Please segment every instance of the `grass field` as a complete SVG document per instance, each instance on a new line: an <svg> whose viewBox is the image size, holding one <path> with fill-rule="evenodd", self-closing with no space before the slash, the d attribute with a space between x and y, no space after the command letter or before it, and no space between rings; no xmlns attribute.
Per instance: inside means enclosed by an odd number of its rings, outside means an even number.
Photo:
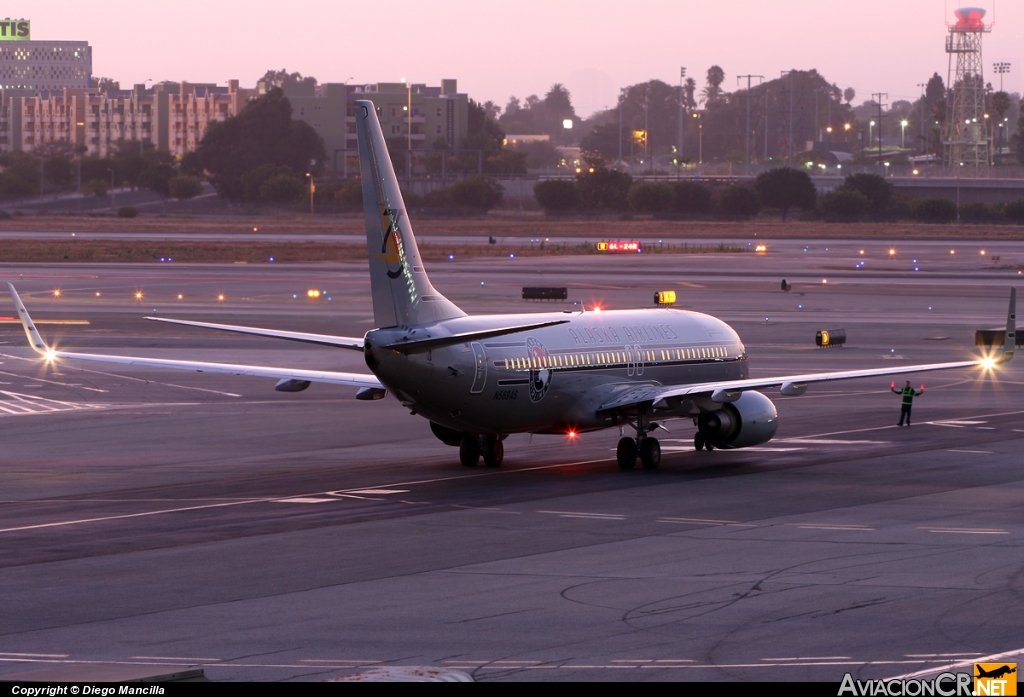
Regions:
<svg viewBox="0 0 1024 697"><path fill-rule="evenodd" d="M84 240L22 240L0 240L0 262L67 262L71 263L94 262L164 263L175 262L208 263L331 262L367 259L366 245L351 243L284 242L279 243L158 241ZM598 254L595 245L582 242L544 247L473 245L442 245L426 242L419 245L422 257L427 261L481 257L516 256L545 256ZM679 241L646 247L646 253L700 254L705 253L741 253L749 250L737 245L725 243L702 245Z"/></svg>
<svg viewBox="0 0 1024 697"><path fill-rule="evenodd" d="M586 240L645 238L655 237L667 239L708 238L725 240L801 238L902 240L907 239L957 239L1024 240L1024 225L960 224L943 225L895 222L830 223L819 221L782 221L776 218L761 218L749 221L661 220L639 217L629 220L610 218L583 219L547 217L538 213L525 213L518 216L494 215L452 219L435 219L419 216L413 218L416 233L426 239L433 234L506 237L529 237L546 236L575 237ZM143 217L132 219L102 217L49 215L45 216L20 216L0 222L0 231L24 231L28 239L33 231L205 232L223 233L226 241L230 240L232 233L258 232L273 233L362 233L365 225L361 216L330 217L302 216L262 217Z"/></svg>

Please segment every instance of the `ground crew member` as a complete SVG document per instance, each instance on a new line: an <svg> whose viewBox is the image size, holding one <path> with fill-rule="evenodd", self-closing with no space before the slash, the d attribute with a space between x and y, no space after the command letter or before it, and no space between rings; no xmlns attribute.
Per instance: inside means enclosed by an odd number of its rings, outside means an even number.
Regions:
<svg viewBox="0 0 1024 697"><path fill-rule="evenodd" d="M920 396L923 392L923 385L921 391L916 391L911 387L910 381L906 381L905 385L901 390L897 390L893 382L891 386L891 391L902 396L901 414L898 426L903 426L905 418L908 428L911 424L911 412L913 397Z"/></svg>

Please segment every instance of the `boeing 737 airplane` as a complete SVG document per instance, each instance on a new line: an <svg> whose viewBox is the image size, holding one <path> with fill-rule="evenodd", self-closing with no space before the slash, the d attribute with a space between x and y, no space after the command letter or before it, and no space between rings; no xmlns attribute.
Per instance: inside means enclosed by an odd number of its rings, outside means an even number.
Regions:
<svg viewBox="0 0 1024 697"><path fill-rule="evenodd" d="M747 354L739 335L725 322L703 313L668 309L469 316L432 286L424 268L372 101L356 101L355 110L365 213L374 320L377 327L362 337L344 337L152 317L145 319L324 345L362 352L371 374L334 372L68 352L47 347L12 285L8 286L31 346L47 360L82 360L275 378L279 391L298 392L317 382L358 387L357 400L382 399L389 391L406 407L429 420L433 433L447 445L458 446L462 465L476 467L481 457L489 467L503 463L503 439L511 433L574 434L617 426L631 428L636 435L619 439L616 462L622 469L634 469L638 458L645 469L657 468L662 457L658 440L652 435L664 419L689 418L696 424L695 449L739 448L766 443L779 427L776 406L760 390L779 388L782 396L802 395L811 383L962 368L988 368L1012 358L1015 344L1015 289L1011 289L1005 341L1000 354L977 360L750 379Z"/></svg>

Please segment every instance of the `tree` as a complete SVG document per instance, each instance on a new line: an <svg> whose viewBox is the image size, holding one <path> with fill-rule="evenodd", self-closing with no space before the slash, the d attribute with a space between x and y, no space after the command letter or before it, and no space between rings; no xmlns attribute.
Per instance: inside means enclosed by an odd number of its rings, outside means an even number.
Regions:
<svg viewBox="0 0 1024 697"><path fill-rule="evenodd" d="M571 181L562 179L551 179L537 182L534 187L534 196L538 203L547 213L563 213L578 207L580 202L580 197L575 183Z"/></svg>
<svg viewBox="0 0 1024 697"><path fill-rule="evenodd" d="M707 103L712 103L718 101L722 94L721 85L724 82L725 74L722 68L714 64L708 69L706 79L706 86L704 90L704 95Z"/></svg>
<svg viewBox="0 0 1024 697"><path fill-rule="evenodd" d="M846 177L842 188L845 190L858 192L866 198L873 212L878 213L884 212L891 201L894 189L892 185L879 175L867 173L857 173Z"/></svg>
<svg viewBox="0 0 1024 697"><path fill-rule="evenodd" d="M139 176L139 186L154 192L165 198L171 196L170 182L176 173L173 167L169 163L153 162L147 166Z"/></svg>
<svg viewBox="0 0 1024 697"><path fill-rule="evenodd" d="M687 109L693 109L697 107L697 103L695 99L696 83L695 79L692 77L688 77L684 82L684 94L685 92L684 101L685 101L684 106Z"/></svg>
<svg viewBox="0 0 1024 697"><path fill-rule="evenodd" d="M827 220L834 221L855 221L860 219L871 206L870 202L864 194L856 190L841 189L825 194L818 199L818 208Z"/></svg>
<svg viewBox="0 0 1024 697"><path fill-rule="evenodd" d="M173 177L169 180L169 193L170 197L180 200L190 199L202 194L202 183L198 178L184 174L180 174Z"/></svg>
<svg viewBox="0 0 1024 697"><path fill-rule="evenodd" d="M244 178L249 172L263 166L286 167L298 178L311 171L317 175L321 174L325 157L323 141L313 128L303 121L291 119L292 107L281 89L275 88L248 104L239 114L224 121L211 123L197 149L203 168L210 173L210 179L220 196L236 200L245 198L247 194Z"/></svg>
<svg viewBox="0 0 1024 697"><path fill-rule="evenodd" d="M600 211L604 210L619 211L628 210L628 194L633 178L626 173L608 169L603 159L591 156L584 158L587 166L576 178L581 208L590 211Z"/></svg>
<svg viewBox="0 0 1024 697"><path fill-rule="evenodd" d="M1012 146L1017 155L1018 161L1024 165L1024 100L1022 100L1020 110L1020 116L1018 119L1016 132L1012 139Z"/></svg>
<svg viewBox="0 0 1024 697"><path fill-rule="evenodd" d="M718 208L723 214L740 217L748 217L756 215L760 210L761 206L757 191L752 187L745 185L737 184L728 187L722 191L718 198Z"/></svg>
<svg viewBox="0 0 1024 697"><path fill-rule="evenodd" d="M958 213L956 203L950 199L939 197L928 197L916 200L912 207L913 213L916 218L924 222L942 223L955 221Z"/></svg>
<svg viewBox="0 0 1024 697"><path fill-rule="evenodd" d="M926 84L925 91L926 106L931 107L937 100L944 99L946 91L942 77L936 71Z"/></svg>
<svg viewBox="0 0 1024 697"><path fill-rule="evenodd" d="M660 214L668 211L673 207L675 196L674 190L671 184L663 182L637 182L632 184L628 192L628 203L633 210L642 213Z"/></svg>
<svg viewBox="0 0 1024 697"><path fill-rule="evenodd" d="M453 205L483 211L487 211L503 202L504 190L501 184L489 178L477 176L461 180L447 187L449 199Z"/></svg>
<svg viewBox="0 0 1024 697"><path fill-rule="evenodd" d="M96 91L103 93L120 90L120 83L110 78L104 77L95 77L92 78Z"/></svg>
<svg viewBox="0 0 1024 697"><path fill-rule="evenodd" d="M297 72L288 73L287 69L280 70L268 70L260 80L265 83L268 87L275 87L282 88L287 85L304 85L310 87L315 87L317 83L317 78L310 76L305 77Z"/></svg>
<svg viewBox="0 0 1024 697"><path fill-rule="evenodd" d="M675 185L674 210L679 213L690 214L704 214L710 212L712 208L712 192L705 186L696 182L680 182Z"/></svg>
<svg viewBox="0 0 1024 697"><path fill-rule="evenodd" d="M201 156L195 151L191 151L186 153L182 156L179 168L182 173L199 178L203 178L204 172Z"/></svg>
<svg viewBox="0 0 1024 697"><path fill-rule="evenodd" d="M990 100L990 106L995 116L995 123L997 138L997 142L1005 114L1012 108L1012 102L1009 94L1003 91L999 91L991 95Z"/></svg>
<svg viewBox="0 0 1024 697"><path fill-rule="evenodd" d="M463 144L463 149L476 150L482 150L485 158L501 154L505 133L497 121L489 116L483 106L470 98L468 107L467 130L467 136Z"/></svg>
<svg viewBox="0 0 1024 697"><path fill-rule="evenodd" d="M581 152L598 154L604 159L613 161L617 159L620 152L624 152L628 155L629 150L626 136L629 132L625 132L622 141L622 147L620 151L620 128L618 122L595 125L580 141Z"/></svg>
<svg viewBox="0 0 1024 697"><path fill-rule="evenodd" d="M265 180L260 187L260 198L265 201L277 204L291 203L300 199L305 192L305 184L299 177L291 173L279 173Z"/></svg>
<svg viewBox="0 0 1024 697"><path fill-rule="evenodd" d="M795 206L805 210L810 210L815 207L817 195L815 187L810 177L806 172L791 168L785 167L770 170L758 176L754 184L762 204L768 207L781 209L784 221L790 208Z"/></svg>
<svg viewBox="0 0 1024 697"><path fill-rule="evenodd" d="M856 90L852 87L847 87L843 92L843 97L849 107L853 100L856 96Z"/></svg>
<svg viewBox="0 0 1024 697"><path fill-rule="evenodd" d="M44 175L47 183L56 188L63 188L69 186L72 180L74 169L71 161L65 157L59 156L51 156L44 159Z"/></svg>
<svg viewBox="0 0 1024 697"><path fill-rule="evenodd" d="M487 158L486 163L486 169L489 173L507 176L522 176L528 174L527 161L527 154L524 152L519 152L509 149L504 149L498 154Z"/></svg>

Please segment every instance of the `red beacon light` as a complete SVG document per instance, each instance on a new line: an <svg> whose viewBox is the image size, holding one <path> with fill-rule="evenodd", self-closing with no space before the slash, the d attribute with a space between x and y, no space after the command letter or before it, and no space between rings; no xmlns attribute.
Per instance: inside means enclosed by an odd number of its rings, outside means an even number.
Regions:
<svg viewBox="0 0 1024 697"><path fill-rule="evenodd" d="M958 32L983 32L987 30L983 20L987 10L975 7L965 7L954 10L957 21L952 30Z"/></svg>

